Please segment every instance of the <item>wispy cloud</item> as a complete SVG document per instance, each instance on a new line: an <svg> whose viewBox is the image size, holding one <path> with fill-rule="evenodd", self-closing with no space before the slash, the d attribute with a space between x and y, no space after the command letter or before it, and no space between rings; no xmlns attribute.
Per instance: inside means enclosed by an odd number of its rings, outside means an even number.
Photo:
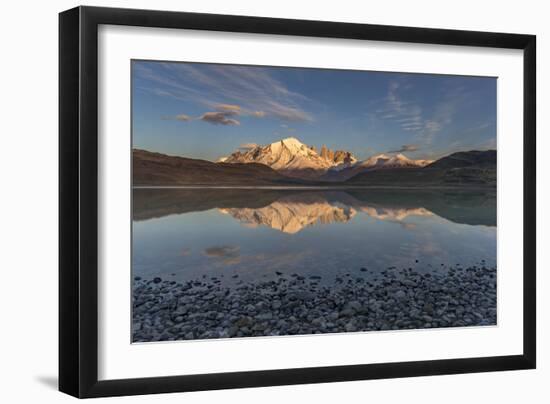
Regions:
<svg viewBox="0 0 550 404"><path fill-rule="evenodd" d="M304 109L303 105L311 101L305 96L297 92L289 90L283 83L279 81L266 69L259 67L224 65L203 65L187 63L154 63L141 62L135 66L135 74L140 78L149 81L150 89L155 95L171 97L181 100L198 102L219 112L238 111L241 116L249 116L259 118L270 116L287 122L303 122L312 121L313 117ZM236 106L240 109L230 109Z"/></svg>
<svg viewBox="0 0 550 404"><path fill-rule="evenodd" d="M184 114L179 114L174 117L176 120L181 121L187 122L192 120L193 118L191 116Z"/></svg>
<svg viewBox="0 0 550 404"><path fill-rule="evenodd" d="M266 116L265 111L254 111L244 108L239 105L227 104L218 104L213 107L219 111L229 113L233 113L234 115L247 116L251 116L257 118L262 118Z"/></svg>
<svg viewBox="0 0 550 404"><path fill-rule="evenodd" d="M400 82L396 81L391 81L388 86L388 91L384 101L385 101L385 105L377 111L380 118L387 120L391 120L397 123L404 131L413 131L413 132L421 130L424 126L421 107L405 100L402 95L400 89L402 86Z"/></svg>
<svg viewBox="0 0 550 404"><path fill-rule="evenodd" d="M239 254L240 248L239 246L225 245L220 246L214 246L206 248L203 253L209 257L222 258L230 256L234 256Z"/></svg>
<svg viewBox="0 0 550 404"><path fill-rule="evenodd" d="M431 117L425 120L423 129L420 135L421 139L427 144L431 144L435 136L445 128L451 124L455 115L460 102L458 98L455 98L458 94L453 95L455 91L451 91L445 95L443 99L438 103Z"/></svg>
<svg viewBox="0 0 550 404"><path fill-rule="evenodd" d="M427 145L431 144L436 135L452 123L457 107L463 98L460 94L461 89L452 89L437 102L436 107L426 112L420 105L419 100L409 100L407 97L407 91L411 89L411 86L396 80L389 82L387 95L384 100L384 106L376 111L378 116L383 119L393 121L404 131L413 134L415 139L420 142Z"/></svg>
<svg viewBox="0 0 550 404"><path fill-rule="evenodd" d="M240 246L230 246L214 246L206 248L203 252L204 255L210 258L216 259L227 265L236 264L240 262Z"/></svg>
<svg viewBox="0 0 550 404"><path fill-rule="evenodd" d="M399 149L393 150L388 151L387 153L395 153L410 152L414 152L418 150L419 149L418 146L412 144L408 144L406 145L402 145Z"/></svg>
<svg viewBox="0 0 550 404"><path fill-rule="evenodd" d="M194 120L198 120L217 125L240 125L240 121L236 119L236 117L250 115L259 118L264 117L263 112L259 111L254 111L250 112L245 110L238 105L230 104L218 104L214 106L215 111L208 111L197 117L193 117L183 113L172 117L163 117L163 119L173 119L184 122L189 122Z"/></svg>
<svg viewBox="0 0 550 404"><path fill-rule="evenodd" d="M222 112L216 111L218 112L207 112L202 115L197 119L199 119L206 122L217 125L240 125L239 121L230 117L235 114L226 112Z"/></svg>
<svg viewBox="0 0 550 404"><path fill-rule="evenodd" d="M237 113L240 113L241 109L242 108L238 105L226 104L218 104L217 106L216 104L216 109L220 111L225 111Z"/></svg>

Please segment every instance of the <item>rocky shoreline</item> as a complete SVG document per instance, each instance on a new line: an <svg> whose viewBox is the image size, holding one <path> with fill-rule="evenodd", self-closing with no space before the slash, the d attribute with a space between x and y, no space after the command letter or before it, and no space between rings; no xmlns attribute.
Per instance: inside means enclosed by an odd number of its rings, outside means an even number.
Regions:
<svg viewBox="0 0 550 404"><path fill-rule="evenodd" d="M496 267L487 267L483 263L467 268L453 267L421 273L410 268L399 270L393 267L380 271L371 280L359 275L368 269L360 268L357 275L349 274L334 279L330 287L318 276L287 275L278 273L276 279L267 281L247 282L236 281L235 286L222 286L219 278L215 277L180 283L159 278L149 279L133 278L133 342L165 341L240 337L290 335L367 331L495 325L497 320L496 299Z"/></svg>

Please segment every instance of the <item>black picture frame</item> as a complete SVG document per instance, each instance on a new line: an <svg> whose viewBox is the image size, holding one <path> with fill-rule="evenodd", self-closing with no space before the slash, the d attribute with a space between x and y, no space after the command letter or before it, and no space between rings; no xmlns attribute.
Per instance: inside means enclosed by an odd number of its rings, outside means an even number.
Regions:
<svg viewBox="0 0 550 404"><path fill-rule="evenodd" d="M81 398L283 385L495 371L536 368L536 213L535 138L536 106L536 36L526 35L329 22L143 10L79 7L59 13L59 266L59 391ZM98 381L98 137L98 28L99 24L168 28L350 39L517 49L523 50L524 69L523 112L524 164L523 305L523 351L521 355L306 368Z"/></svg>

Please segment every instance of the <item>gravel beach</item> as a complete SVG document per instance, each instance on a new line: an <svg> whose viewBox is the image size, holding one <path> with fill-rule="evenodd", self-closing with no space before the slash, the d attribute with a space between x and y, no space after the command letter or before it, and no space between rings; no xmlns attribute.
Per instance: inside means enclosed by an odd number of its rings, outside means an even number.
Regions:
<svg viewBox="0 0 550 404"><path fill-rule="evenodd" d="M149 279L135 277L133 281L133 342L165 341L241 337L313 334L367 331L496 325L496 268L482 264L466 268L457 267L443 268L422 273L414 270L389 268L381 271L370 279L363 276L367 269L360 268L354 273L328 280L317 276L304 277L298 274L277 274L276 279L253 282L242 282L233 274L234 285L226 286L216 277L180 283L159 278Z"/></svg>

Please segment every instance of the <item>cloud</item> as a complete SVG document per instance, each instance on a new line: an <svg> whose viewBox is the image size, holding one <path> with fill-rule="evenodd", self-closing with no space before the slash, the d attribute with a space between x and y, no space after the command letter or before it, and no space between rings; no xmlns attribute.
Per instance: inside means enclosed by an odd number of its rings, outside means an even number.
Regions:
<svg viewBox="0 0 550 404"><path fill-rule="evenodd" d="M466 101L466 95L461 87L451 88L441 95L435 107L427 111L423 110L417 103L407 100L407 93L412 87L403 80L399 81L391 81L388 86L388 91L384 101L384 106L376 111L379 118L395 122L403 131L412 133L415 139L424 144L431 144L435 136L442 131L452 123L455 115L460 104Z"/></svg>
<svg viewBox="0 0 550 404"><path fill-rule="evenodd" d="M409 152L413 152L418 150L418 146L412 144L408 144L406 145L402 145L400 149L388 151L387 153L396 153Z"/></svg>
<svg viewBox="0 0 550 404"><path fill-rule="evenodd" d="M186 114L180 114L172 117L164 118L162 119L173 119L184 122L189 122L193 120L201 120L208 123L218 125L240 125L240 121L231 117L240 115L241 108L237 105L220 104L216 106L217 111L208 111L204 113L200 116L195 118L190 116Z"/></svg>
<svg viewBox="0 0 550 404"><path fill-rule="evenodd" d="M208 111L195 118L185 114L181 114L171 117L163 117L163 119L173 119L184 122L188 122L194 120L201 120L208 123L219 125L240 125L240 121L234 118L237 116L249 115L260 118L266 115L261 111L252 111L250 112L243 109L238 105L230 104L218 104L213 106L216 111Z"/></svg>
<svg viewBox="0 0 550 404"><path fill-rule="evenodd" d="M304 122L313 121L313 118L307 113L301 109L287 106L281 105L275 102L269 101L267 105L266 109L268 113L282 120L292 122Z"/></svg>
<svg viewBox="0 0 550 404"><path fill-rule="evenodd" d="M235 113L231 112L216 112L206 112L197 119L216 125L240 125L239 121L229 117L236 115Z"/></svg>
<svg viewBox="0 0 550 404"><path fill-rule="evenodd" d="M408 86L402 86L400 82L396 81L391 81L388 86L388 91L384 101L384 106L377 111L378 114L382 119L395 121L404 131L410 131L414 132L423 128L422 109L421 107L410 102L404 100L400 89Z"/></svg>
<svg viewBox="0 0 550 404"><path fill-rule="evenodd" d="M176 120L181 121L187 122L192 120L193 118L188 115L184 114L178 114L180 115L176 115L175 118Z"/></svg>
<svg viewBox="0 0 550 404"><path fill-rule="evenodd" d="M264 111L251 111L244 108L238 105L226 104L219 104L215 106L216 110L228 113L231 113L235 115L250 116L258 118L262 118L266 115Z"/></svg>
<svg viewBox="0 0 550 404"><path fill-rule="evenodd" d="M240 247L238 246L227 246L215 246L209 247L204 250L204 254L209 257L222 258L230 256L234 256L239 255Z"/></svg>
<svg viewBox="0 0 550 404"><path fill-rule="evenodd" d="M242 108L238 105L224 104L219 104L214 107L219 111L230 112L237 114L240 113L241 109Z"/></svg>
<svg viewBox="0 0 550 404"><path fill-rule="evenodd" d="M228 104L219 104L214 106L217 111L224 112L228 114L246 116L251 116L257 118L262 118L266 116L265 111L252 111L242 107L238 105Z"/></svg>
<svg viewBox="0 0 550 404"><path fill-rule="evenodd" d="M240 246L232 246L214 246L206 248L203 252L203 254L210 258L213 258L219 260L227 265L235 264L240 262Z"/></svg>
<svg viewBox="0 0 550 404"><path fill-rule="evenodd" d="M214 246L206 248L203 252L203 254L210 258L213 258L226 265L232 265L237 264L241 261L240 252L240 246L223 245L221 246Z"/></svg>
<svg viewBox="0 0 550 404"><path fill-rule="evenodd" d="M312 115L304 109L304 105L314 103L314 101L299 93L290 90L272 74L272 69L253 66L246 66L182 63L138 62L134 64L134 72L139 79L145 81L143 85L148 87L151 92L159 96L169 97L188 102L196 102L202 104L219 112L237 112L242 116L248 116L257 118L270 117L289 122L304 122L313 121Z"/></svg>

